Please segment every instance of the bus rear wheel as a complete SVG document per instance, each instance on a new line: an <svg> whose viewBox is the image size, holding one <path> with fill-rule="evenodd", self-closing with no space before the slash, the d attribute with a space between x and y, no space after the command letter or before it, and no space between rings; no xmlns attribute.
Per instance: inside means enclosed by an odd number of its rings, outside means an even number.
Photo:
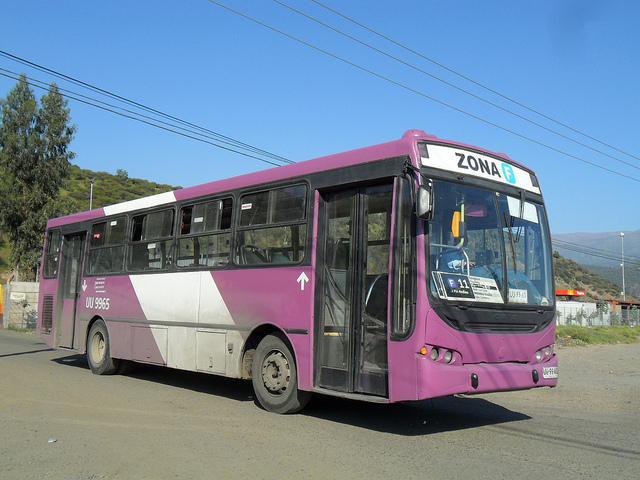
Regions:
<svg viewBox="0 0 640 480"><path fill-rule="evenodd" d="M101 320L97 320L90 329L87 345L87 360L92 373L99 375L108 375L116 373L119 365L119 360L112 358L110 352L110 342L108 332L105 323Z"/></svg>
<svg viewBox="0 0 640 480"><path fill-rule="evenodd" d="M253 360L252 369L252 380L254 392L259 403L268 411L282 414L299 412L308 402L312 393L298 390L297 370L294 357L290 350L279 334L273 334L265 336L257 347Z"/></svg>

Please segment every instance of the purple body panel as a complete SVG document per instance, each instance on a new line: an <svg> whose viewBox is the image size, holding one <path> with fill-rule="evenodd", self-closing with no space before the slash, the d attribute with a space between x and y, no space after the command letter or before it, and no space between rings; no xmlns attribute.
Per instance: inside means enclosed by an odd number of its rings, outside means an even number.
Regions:
<svg viewBox="0 0 640 480"><path fill-rule="evenodd" d="M250 325L254 328L264 325L275 324L285 331L298 330L307 332L287 335L296 355L300 388L308 390L312 388L313 327L313 319L314 275L309 267L286 267L275 269L253 269L249 271L238 270L214 272L214 277L227 306L232 313L235 325ZM297 280L303 271L310 280L303 287Z"/></svg>

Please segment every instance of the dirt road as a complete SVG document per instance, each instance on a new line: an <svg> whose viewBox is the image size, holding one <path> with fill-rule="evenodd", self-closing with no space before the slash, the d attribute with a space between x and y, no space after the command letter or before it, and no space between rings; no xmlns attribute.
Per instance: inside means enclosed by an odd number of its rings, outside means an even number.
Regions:
<svg viewBox="0 0 640 480"><path fill-rule="evenodd" d="M84 356L49 349L35 336L0 330L0 479L110 479L305 478L411 478L430 479L453 478L490 478L635 479L640 477L640 345L559 348L561 378L558 388L467 397L453 397L415 403L388 405L366 404L316 395L301 414L284 416L267 413L254 404L250 382L144 366L127 376L100 377L90 374Z"/></svg>

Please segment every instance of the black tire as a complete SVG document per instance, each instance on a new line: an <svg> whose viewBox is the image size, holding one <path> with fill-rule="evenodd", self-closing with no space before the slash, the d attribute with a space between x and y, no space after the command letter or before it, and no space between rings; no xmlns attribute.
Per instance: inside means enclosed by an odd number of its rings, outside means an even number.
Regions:
<svg viewBox="0 0 640 480"><path fill-rule="evenodd" d="M90 368L93 374L102 375L110 375L116 373L120 363L120 361L111 357L110 350L110 342L108 332L105 323L101 320L97 320L90 329L87 342L87 360Z"/></svg>
<svg viewBox="0 0 640 480"><path fill-rule="evenodd" d="M298 390L297 370L294 357L284 340L277 333L264 337L257 347L252 364L252 379L253 387L257 400L264 409L271 412L283 414L299 412L307 404L311 396L310 392Z"/></svg>

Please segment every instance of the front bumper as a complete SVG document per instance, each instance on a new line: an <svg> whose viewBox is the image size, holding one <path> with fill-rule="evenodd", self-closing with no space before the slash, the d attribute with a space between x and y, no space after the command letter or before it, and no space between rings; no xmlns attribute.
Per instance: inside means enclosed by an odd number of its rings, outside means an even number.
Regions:
<svg viewBox="0 0 640 480"><path fill-rule="evenodd" d="M544 386L553 387L557 385L558 359L554 353L547 361L534 364L512 363L488 364L484 363L457 365L445 365L437 363L423 355L416 355L418 380L418 390L417 394L418 400L456 394L473 394L504 391L523 390Z"/></svg>

